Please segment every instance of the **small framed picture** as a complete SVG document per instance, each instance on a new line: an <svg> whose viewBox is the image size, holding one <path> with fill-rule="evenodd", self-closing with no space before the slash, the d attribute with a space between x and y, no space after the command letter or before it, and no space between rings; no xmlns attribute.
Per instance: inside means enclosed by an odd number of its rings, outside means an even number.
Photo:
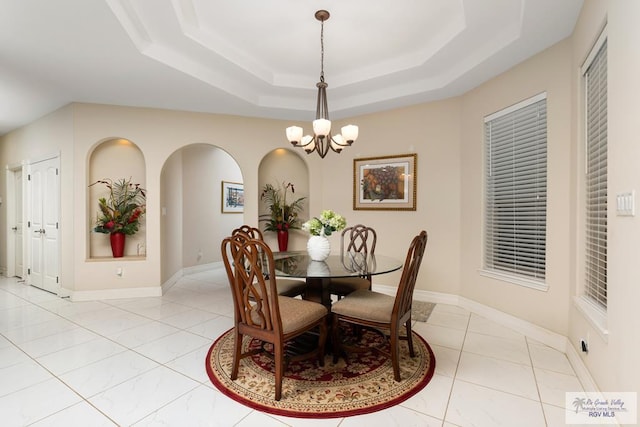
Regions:
<svg viewBox="0 0 640 427"><path fill-rule="evenodd" d="M416 211L416 189L417 183L416 168L417 154L412 154L354 159L354 177L353 210L401 210Z"/></svg>
<svg viewBox="0 0 640 427"><path fill-rule="evenodd" d="M222 213L244 213L244 191L243 184L241 183L222 181L222 198L221 203L222 209Z"/></svg>

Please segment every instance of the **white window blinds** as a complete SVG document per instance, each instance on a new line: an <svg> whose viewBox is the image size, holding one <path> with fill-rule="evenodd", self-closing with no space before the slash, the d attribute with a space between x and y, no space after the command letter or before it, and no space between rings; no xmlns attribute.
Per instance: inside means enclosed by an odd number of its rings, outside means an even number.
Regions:
<svg viewBox="0 0 640 427"><path fill-rule="evenodd" d="M485 199L485 228L484 269L543 282L545 277L546 242L547 164L547 132L546 93L533 98L485 118Z"/></svg>
<svg viewBox="0 0 640 427"><path fill-rule="evenodd" d="M586 126L586 271L585 295L602 308L606 308L607 304L607 44L605 39L584 74L585 80Z"/></svg>

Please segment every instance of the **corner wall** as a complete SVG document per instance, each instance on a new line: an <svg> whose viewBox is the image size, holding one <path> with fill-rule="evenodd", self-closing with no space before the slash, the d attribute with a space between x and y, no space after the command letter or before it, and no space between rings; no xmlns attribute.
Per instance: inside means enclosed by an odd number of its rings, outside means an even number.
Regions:
<svg viewBox="0 0 640 427"><path fill-rule="evenodd" d="M572 218L576 211L569 195L570 191L572 141L571 136L571 40L564 40L464 95L462 99L461 179L462 183L461 202L461 296L495 308L566 336L568 329L568 308L571 290ZM484 190L484 117L542 92L547 92L547 142L548 146L547 183L547 259L546 277L547 291L541 291L480 275L483 260Z"/></svg>
<svg viewBox="0 0 640 427"><path fill-rule="evenodd" d="M586 0L573 36L573 69L575 77L575 114L576 138L579 142L583 136L579 119L582 109L580 97L580 68L606 22L608 34L608 239L607 247L608 279L607 335L603 335L584 313L576 309L574 303L570 304L570 329L568 333L569 342L577 351L602 391L619 392L633 391L640 392L640 367L637 362L640 351L640 316L637 311L640 298L640 271L638 267L638 256L640 252L640 219L638 215L638 192L640 188L640 145L637 140L640 133L640 107L638 103L640 66L640 56L637 49L640 44L640 2L628 0L604 1ZM616 216L616 194L636 190L636 217ZM589 354L578 351L580 339L589 339ZM578 244L576 252L579 260L582 253L582 245ZM580 296L582 284L577 280L576 293ZM580 278L580 262L575 275ZM640 398L637 403L640 409Z"/></svg>

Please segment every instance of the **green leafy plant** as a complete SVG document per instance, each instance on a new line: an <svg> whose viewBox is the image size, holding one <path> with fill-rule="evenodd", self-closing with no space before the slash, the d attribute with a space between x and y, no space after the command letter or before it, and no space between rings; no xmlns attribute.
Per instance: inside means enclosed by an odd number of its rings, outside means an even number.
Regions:
<svg viewBox="0 0 640 427"><path fill-rule="evenodd" d="M300 221L298 215L303 209L304 196L287 203L287 192L290 191L292 196L295 192L294 185L290 182L285 184L284 181L281 186L277 187L271 184L266 184L263 189L261 195L261 199L268 209L270 213L261 215L258 220L266 222L265 227L265 231L276 231L294 229L300 228Z"/></svg>
<svg viewBox="0 0 640 427"><path fill-rule="evenodd" d="M302 225L302 229L309 232L311 235L318 236L329 236L334 232L343 230L346 226L346 219L340 215L331 210L323 210L319 218L315 217L306 222Z"/></svg>
<svg viewBox="0 0 640 427"><path fill-rule="evenodd" d="M139 229L139 223L146 211L146 191L137 184L133 184L130 177L128 180L122 179L115 181L108 179L98 180L89 186L100 184L105 186L109 192L108 196L99 198L98 203L100 211L97 216L96 225L93 231L108 234L121 232L127 235L134 235Z"/></svg>

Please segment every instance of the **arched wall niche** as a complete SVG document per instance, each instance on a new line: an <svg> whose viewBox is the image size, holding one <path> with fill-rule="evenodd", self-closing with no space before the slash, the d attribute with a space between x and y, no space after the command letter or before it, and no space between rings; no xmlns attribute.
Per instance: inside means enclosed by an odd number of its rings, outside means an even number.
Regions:
<svg viewBox="0 0 640 427"><path fill-rule="evenodd" d="M280 188L290 182L294 185L295 194L287 193L287 197L305 197L304 204L304 209L300 214L301 224L310 217L309 210L310 195L309 172L307 164L297 153L285 148L278 148L266 154L259 164L258 178L260 187L259 196L267 183ZM305 250L308 234L301 230L291 230L289 234L289 240L288 251ZM277 236L275 232L264 232L265 240L274 251L278 250ZM259 211L260 215L269 213L267 205L259 199ZM264 223L260 221L260 229L264 231Z"/></svg>
<svg viewBox="0 0 640 427"><path fill-rule="evenodd" d="M109 236L106 234L93 232L98 212L98 198L107 196L108 192L104 185L89 185L99 180L108 179L115 181L131 178L132 182L146 189L146 165L143 153L136 144L125 138L114 137L105 139L96 144L89 155L88 179L87 186L88 195L87 199L88 203L87 209L89 222L88 226L91 231L89 234L88 249L89 258L112 258ZM136 234L126 236L125 251L125 257L144 258L146 254L146 223L144 219L140 222L140 229Z"/></svg>
<svg viewBox="0 0 640 427"><path fill-rule="evenodd" d="M231 231L244 223L244 213L222 213L222 181L244 183L243 175L236 160L224 150L214 145L203 143L194 143L182 147L171 154L163 164L160 179L161 270L162 283L166 282L184 268L194 268L221 261L220 243Z"/></svg>

